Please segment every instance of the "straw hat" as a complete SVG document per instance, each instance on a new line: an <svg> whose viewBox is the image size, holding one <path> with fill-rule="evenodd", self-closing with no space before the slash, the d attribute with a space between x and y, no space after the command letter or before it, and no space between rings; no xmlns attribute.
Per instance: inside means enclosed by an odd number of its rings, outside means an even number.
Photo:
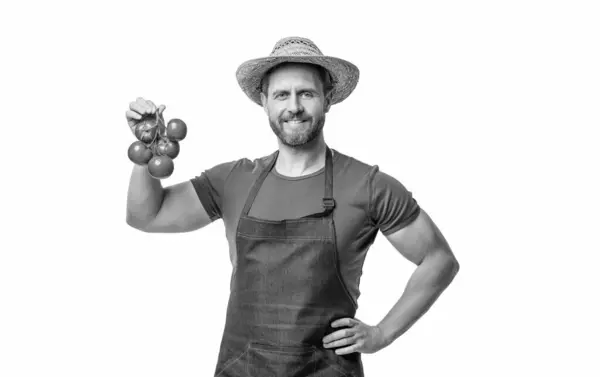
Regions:
<svg viewBox="0 0 600 377"><path fill-rule="evenodd" d="M241 88L252 101L262 106L260 97L261 89L261 81L265 73L274 66L286 62L309 63L319 65L329 71L332 80L332 105L341 102L349 96L356 87L359 77L359 70L354 64L339 58L323 55L319 48L309 39L300 37L286 37L276 43L270 55L266 57L249 60L240 65L236 73L237 80Z"/></svg>

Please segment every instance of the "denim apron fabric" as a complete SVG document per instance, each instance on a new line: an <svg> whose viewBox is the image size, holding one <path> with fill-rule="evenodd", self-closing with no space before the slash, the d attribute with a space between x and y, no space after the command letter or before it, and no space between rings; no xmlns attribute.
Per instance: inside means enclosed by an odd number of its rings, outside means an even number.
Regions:
<svg viewBox="0 0 600 377"><path fill-rule="evenodd" d="M245 204L236 232L237 264L232 279L225 326L215 373L217 377L309 377L337 377L341 376L364 377L360 353L338 355L331 349L325 349L322 344L323 337L337 330L329 326L334 320L345 317L353 318L356 312L356 304L349 294L341 278L339 270L333 214L335 203L333 196L333 166L331 149L326 149L324 211L296 219L273 221L260 219L249 216L249 211L263 182L277 160L278 151L276 151L253 185Z"/></svg>

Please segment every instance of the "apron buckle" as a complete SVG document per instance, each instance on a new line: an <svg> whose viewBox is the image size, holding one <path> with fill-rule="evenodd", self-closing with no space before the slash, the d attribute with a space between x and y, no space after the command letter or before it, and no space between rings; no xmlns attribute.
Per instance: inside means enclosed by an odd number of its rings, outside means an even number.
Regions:
<svg viewBox="0 0 600 377"><path fill-rule="evenodd" d="M323 198L323 206L327 209L336 207L335 206L335 202L334 198Z"/></svg>

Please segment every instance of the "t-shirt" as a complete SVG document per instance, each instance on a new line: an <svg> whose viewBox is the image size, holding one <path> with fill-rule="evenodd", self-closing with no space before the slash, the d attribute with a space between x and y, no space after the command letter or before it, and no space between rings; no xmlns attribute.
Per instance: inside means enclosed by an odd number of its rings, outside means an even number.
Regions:
<svg viewBox="0 0 600 377"><path fill-rule="evenodd" d="M356 303L360 294L359 285L364 261L368 250L375 240L378 231L387 236L410 224L419 214L420 208L410 192L396 179L379 170L377 165L369 165L331 148L333 155L333 194L336 204L333 213L341 276ZM252 160L244 158L219 164L190 179L201 202L212 221L223 219L229 246L230 258L235 271L236 265L236 233L238 222L252 185L269 161L270 155ZM289 177L278 174L275 165L264 181L249 211L250 216L267 220L293 219L323 211L322 202L324 191L325 167L311 174L298 177Z"/></svg>

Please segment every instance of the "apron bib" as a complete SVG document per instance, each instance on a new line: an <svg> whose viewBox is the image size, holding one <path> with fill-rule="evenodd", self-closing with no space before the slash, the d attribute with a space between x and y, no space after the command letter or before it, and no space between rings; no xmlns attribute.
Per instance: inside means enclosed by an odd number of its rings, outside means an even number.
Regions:
<svg viewBox="0 0 600 377"><path fill-rule="evenodd" d="M279 151L275 152L253 185L247 199L236 231L237 265L233 274L225 327L215 373L215 377L337 377L342 376L363 377L363 370L360 354L338 355L331 349L325 349L322 344L323 337L336 330L329 325L337 319L345 317L353 318L356 312L356 306L341 278L338 261L333 213L335 202L333 198L333 166L331 149L326 149L324 211L296 219L273 221L260 219L249 216L249 211L264 180L275 164Z"/></svg>

